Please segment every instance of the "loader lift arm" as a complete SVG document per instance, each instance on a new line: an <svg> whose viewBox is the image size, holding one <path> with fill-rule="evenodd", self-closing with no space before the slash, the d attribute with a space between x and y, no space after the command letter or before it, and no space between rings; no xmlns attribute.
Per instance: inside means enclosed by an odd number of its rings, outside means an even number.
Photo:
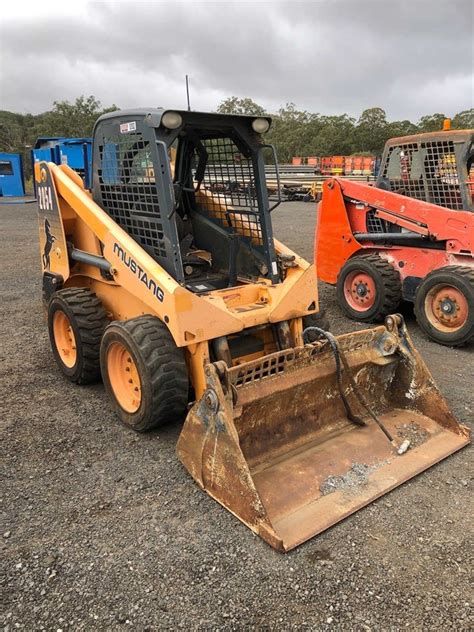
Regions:
<svg viewBox="0 0 474 632"><path fill-rule="evenodd" d="M375 188L362 183L340 180L335 180L335 187L339 187L349 213L354 205L356 210L361 204L374 210L374 217L384 220L394 226L407 229L411 232L435 242L447 242L447 249L454 253L474 252L474 243L472 239L474 231L474 213L467 211L456 211L420 200L409 198L393 192ZM374 233L356 230L353 235L357 240L362 235L368 235L367 239L374 238ZM393 233L394 238L401 233Z"/></svg>

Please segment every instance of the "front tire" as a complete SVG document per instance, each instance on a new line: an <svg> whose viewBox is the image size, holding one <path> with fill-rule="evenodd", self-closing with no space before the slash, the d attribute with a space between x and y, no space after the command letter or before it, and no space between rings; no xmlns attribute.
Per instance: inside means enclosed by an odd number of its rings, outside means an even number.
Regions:
<svg viewBox="0 0 474 632"><path fill-rule="evenodd" d="M183 418L188 402L188 375L183 350L177 347L168 329L158 318L149 315L145 315L126 321L116 321L108 326L103 336L100 353L101 371L105 387L117 413L122 422L136 431L143 432Z"/></svg>
<svg viewBox="0 0 474 632"><path fill-rule="evenodd" d="M396 311L402 299L402 295L400 275L390 263L376 254L363 254L348 260L342 268L338 276L336 289L338 302L342 310L349 318L362 322L377 322L382 320L388 315Z"/></svg>
<svg viewBox="0 0 474 632"><path fill-rule="evenodd" d="M415 299L414 309L418 324L427 336L441 344L451 346L463 346L474 339L474 269L462 266L447 266L429 273L418 287Z"/></svg>
<svg viewBox="0 0 474 632"><path fill-rule="evenodd" d="M79 384L88 384L100 380L100 372L99 355L101 338L108 321L106 312L97 296L88 288L68 288L59 291L53 295L48 306L48 327L50 342L55 360L63 374L72 382Z"/></svg>

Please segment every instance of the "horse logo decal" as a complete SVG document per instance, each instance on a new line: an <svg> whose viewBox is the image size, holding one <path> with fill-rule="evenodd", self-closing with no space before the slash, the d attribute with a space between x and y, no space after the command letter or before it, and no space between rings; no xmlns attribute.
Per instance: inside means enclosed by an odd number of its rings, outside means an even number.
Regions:
<svg viewBox="0 0 474 632"><path fill-rule="evenodd" d="M56 240L56 237L51 233L50 228L50 224L49 219L45 218L44 228L45 236L45 243L43 252L42 256L43 266L45 270L50 270L50 254L53 244Z"/></svg>

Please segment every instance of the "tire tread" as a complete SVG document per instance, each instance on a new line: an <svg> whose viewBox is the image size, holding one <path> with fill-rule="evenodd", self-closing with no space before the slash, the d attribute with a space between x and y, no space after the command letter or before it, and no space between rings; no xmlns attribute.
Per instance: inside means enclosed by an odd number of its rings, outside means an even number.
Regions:
<svg viewBox="0 0 474 632"><path fill-rule="evenodd" d="M65 302L73 314L78 328L81 341L82 355L82 366L78 375L70 379L78 384L85 384L97 382L101 378L99 356L101 339L106 326L109 321L105 310L100 300L90 288L76 288L60 289L51 299L59 298Z"/></svg>
<svg viewBox="0 0 474 632"><path fill-rule="evenodd" d="M161 426L165 423L181 418L186 409L188 401L188 372L182 349L177 347L167 327L156 317L149 315L144 315L125 321L115 321L112 325L122 327L129 335L137 346L147 371L151 385L152 400L148 413L134 429L143 432Z"/></svg>
<svg viewBox="0 0 474 632"><path fill-rule="evenodd" d="M384 289L383 301L375 313L367 320L376 322L382 320L388 315L394 313L397 309L402 299L402 288L400 276L396 269L386 260L374 253L365 253L356 256L346 262L346 264L359 260L366 262L377 271L381 278ZM356 318L347 311L344 304L339 301L344 312L352 318ZM361 318L361 323L367 319Z"/></svg>
<svg viewBox="0 0 474 632"><path fill-rule="evenodd" d="M418 295L419 289L423 292L424 284L428 280L439 274L457 275L466 281L472 287L472 294L474 297L474 268L461 265L450 265L444 267L435 269L424 278L418 289L415 299L414 311L418 324L427 336L439 343L454 347L462 347L471 342L474 338L474 325L473 321L474 317L470 312L470 317L471 323L464 334L445 339L437 334L434 335L426 321L426 316L424 312L424 308L419 304L423 302Z"/></svg>

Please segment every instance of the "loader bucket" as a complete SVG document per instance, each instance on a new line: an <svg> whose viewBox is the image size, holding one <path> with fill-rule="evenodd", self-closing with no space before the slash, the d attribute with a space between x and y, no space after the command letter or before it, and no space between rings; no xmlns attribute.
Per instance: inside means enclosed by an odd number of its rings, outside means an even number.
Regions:
<svg viewBox="0 0 474 632"><path fill-rule="evenodd" d="M347 361L356 386L364 394L366 402L399 445L408 438L411 447L402 456L358 401L346 371L342 373L344 395L367 425L360 427L348 421L336 382L335 359L329 344L325 341L275 353L231 368L220 362L206 365L207 390L188 413L177 447L178 457L201 487L276 549L287 551L326 529L469 443L468 429L457 422L437 388L426 366L413 346L400 316L388 316L384 326L339 336L337 342Z"/></svg>

